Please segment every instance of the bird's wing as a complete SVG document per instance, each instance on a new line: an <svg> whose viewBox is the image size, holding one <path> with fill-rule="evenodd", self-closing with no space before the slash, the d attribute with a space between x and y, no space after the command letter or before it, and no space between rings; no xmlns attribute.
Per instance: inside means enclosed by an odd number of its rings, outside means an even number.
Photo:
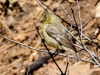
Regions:
<svg viewBox="0 0 100 75"><path fill-rule="evenodd" d="M53 38L58 42L60 42L58 43L66 47L71 48L72 48L71 39L67 33L63 26L58 24L58 25L51 24L50 26L49 24L46 30L47 34Z"/></svg>
<svg viewBox="0 0 100 75"><path fill-rule="evenodd" d="M72 45L72 43L71 36L70 38L68 34L62 25L55 25L51 24L53 25L49 25L46 30L47 34L53 38L58 42L59 42L59 44L63 45L65 47L71 49L68 51L70 51L77 61L79 61L79 58L75 52L77 52L76 48Z"/></svg>

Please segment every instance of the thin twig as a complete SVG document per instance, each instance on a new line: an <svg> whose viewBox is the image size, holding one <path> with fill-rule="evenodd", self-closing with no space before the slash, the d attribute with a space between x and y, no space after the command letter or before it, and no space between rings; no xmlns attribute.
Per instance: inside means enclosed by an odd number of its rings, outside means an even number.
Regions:
<svg viewBox="0 0 100 75"><path fill-rule="evenodd" d="M42 3L38 0L36 0L45 11L48 12L47 10Z"/></svg>
<svg viewBox="0 0 100 75"><path fill-rule="evenodd" d="M59 1L60 0L55 0L58 2L62 9L68 17L71 22L72 23L73 23L71 18L67 11L65 11L64 7L63 7Z"/></svg>
<svg viewBox="0 0 100 75"><path fill-rule="evenodd" d="M58 68L62 75L63 73L63 72L56 62L53 56L50 52L47 46L46 45L44 40L40 34L37 27L34 22L33 20L33 22L34 24L38 34L39 34L40 38L41 38L42 42L43 43L45 47L48 52L48 53L52 59L55 64Z"/></svg>
<svg viewBox="0 0 100 75"><path fill-rule="evenodd" d="M100 63L96 60L91 52L83 45L82 40L83 33L82 30L82 21L80 15L80 6L78 2L78 0L77 0L78 10L80 23L81 27L80 32L81 33L80 38L81 44L83 48L92 58L98 65L100 68Z"/></svg>

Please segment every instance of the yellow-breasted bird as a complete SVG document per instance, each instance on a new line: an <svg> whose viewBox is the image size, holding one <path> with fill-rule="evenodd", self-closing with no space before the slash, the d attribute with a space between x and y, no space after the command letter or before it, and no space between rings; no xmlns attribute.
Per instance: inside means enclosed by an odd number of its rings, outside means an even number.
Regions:
<svg viewBox="0 0 100 75"><path fill-rule="evenodd" d="M62 23L61 24L60 18L55 15L50 13L46 13L43 19L43 25L44 23L43 28L43 36L45 41L48 45L58 49L62 50L62 49L70 52L74 57L77 61L79 61L79 57L77 55L75 51L76 50L74 46L72 45L72 41L70 36L68 34L65 28Z"/></svg>

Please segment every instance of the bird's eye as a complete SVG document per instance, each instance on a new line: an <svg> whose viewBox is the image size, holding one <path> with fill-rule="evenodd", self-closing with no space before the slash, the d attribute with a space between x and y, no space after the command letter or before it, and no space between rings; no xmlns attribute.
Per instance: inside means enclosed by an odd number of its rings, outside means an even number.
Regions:
<svg viewBox="0 0 100 75"><path fill-rule="evenodd" d="M47 18L45 15L44 19L46 20Z"/></svg>

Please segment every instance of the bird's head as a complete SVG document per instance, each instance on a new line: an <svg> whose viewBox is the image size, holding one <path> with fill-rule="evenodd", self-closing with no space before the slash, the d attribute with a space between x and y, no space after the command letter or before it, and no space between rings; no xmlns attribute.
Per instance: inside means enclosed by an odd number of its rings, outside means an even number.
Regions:
<svg viewBox="0 0 100 75"><path fill-rule="evenodd" d="M47 13L44 15L43 22L45 24L50 24L54 23L59 22L60 19L55 15L53 14Z"/></svg>

